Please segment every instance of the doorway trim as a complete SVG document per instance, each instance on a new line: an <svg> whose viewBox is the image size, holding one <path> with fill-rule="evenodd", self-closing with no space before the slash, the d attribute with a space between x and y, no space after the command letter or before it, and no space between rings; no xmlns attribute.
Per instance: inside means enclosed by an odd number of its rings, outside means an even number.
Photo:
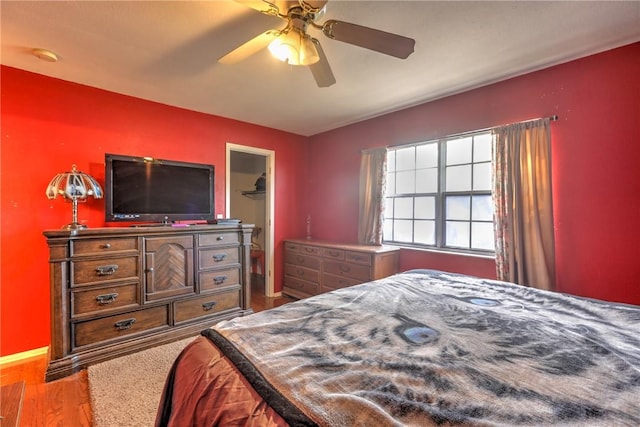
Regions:
<svg viewBox="0 0 640 427"><path fill-rule="evenodd" d="M265 296L270 297L276 296L274 292L273 262L274 258L274 220L275 210L274 206L275 194L275 151L226 142L226 164L225 187L225 211L228 216L230 209L230 183L231 179L230 162L231 152L239 152L264 156L266 159L266 187L265 200L266 204L265 221L265 263L266 267L265 284Z"/></svg>

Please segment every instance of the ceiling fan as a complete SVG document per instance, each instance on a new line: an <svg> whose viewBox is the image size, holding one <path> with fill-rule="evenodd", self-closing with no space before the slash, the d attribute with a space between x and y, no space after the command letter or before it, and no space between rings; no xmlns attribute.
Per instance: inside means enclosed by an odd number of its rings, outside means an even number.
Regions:
<svg viewBox="0 0 640 427"><path fill-rule="evenodd" d="M264 14L279 17L286 21L286 26L282 29L271 29L266 31L219 58L218 62L225 64L234 64L256 53L267 46L275 57L292 65L309 66L318 87L327 87L333 85L336 81L319 41L307 32L309 28L319 29L326 37L399 58L406 59L414 50L415 40L402 36L338 20L328 20L321 24L316 22L324 13L327 0L298 0L294 1L276 0L234 0Z"/></svg>

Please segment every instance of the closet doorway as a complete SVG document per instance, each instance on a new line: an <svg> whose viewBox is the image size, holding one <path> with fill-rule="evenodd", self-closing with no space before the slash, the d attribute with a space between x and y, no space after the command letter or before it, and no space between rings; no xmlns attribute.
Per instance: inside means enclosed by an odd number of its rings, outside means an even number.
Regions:
<svg viewBox="0 0 640 427"><path fill-rule="evenodd" d="M275 151L228 143L226 143L226 209L227 217L241 219L243 223L256 225L252 237L251 263L249 267L251 270L252 286L264 284L264 295L268 297L274 297L273 269L274 225L274 179Z"/></svg>

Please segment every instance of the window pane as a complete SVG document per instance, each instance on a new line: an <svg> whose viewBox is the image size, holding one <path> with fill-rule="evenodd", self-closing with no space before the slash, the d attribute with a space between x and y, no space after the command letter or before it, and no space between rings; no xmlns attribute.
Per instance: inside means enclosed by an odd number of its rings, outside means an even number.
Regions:
<svg viewBox="0 0 640 427"><path fill-rule="evenodd" d="M391 219L386 219L384 220L383 231L383 240L394 240L393 235L393 220Z"/></svg>
<svg viewBox="0 0 640 427"><path fill-rule="evenodd" d="M435 219L435 197L415 197L415 210L414 217L418 219Z"/></svg>
<svg viewBox="0 0 640 427"><path fill-rule="evenodd" d="M476 195L472 197L472 220L489 221L493 221L493 208L492 197L489 195Z"/></svg>
<svg viewBox="0 0 640 427"><path fill-rule="evenodd" d="M387 182L386 184L387 188L386 193L389 195L393 195L397 193L396 186L396 174L394 173L388 173L387 176Z"/></svg>
<svg viewBox="0 0 640 427"><path fill-rule="evenodd" d="M416 171L416 193L433 193L437 192L438 186L438 173L437 169L421 169Z"/></svg>
<svg viewBox="0 0 640 427"><path fill-rule="evenodd" d="M438 147L437 143L431 143L429 144L421 145L416 147L416 155L417 159L416 164L416 168L437 168L438 164Z"/></svg>
<svg viewBox="0 0 640 427"><path fill-rule="evenodd" d="M462 166L446 167L446 191L471 191L471 165L466 165Z"/></svg>
<svg viewBox="0 0 640 427"><path fill-rule="evenodd" d="M469 248L469 237L470 230L469 223L465 222L460 222L446 221L446 246L464 248Z"/></svg>
<svg viewBox="0 0 640 427"><path fill-rule="evenodd" d="M409 194L415 192L415 170L399 172L396 173L396 194Z"/></svg>
<svg viewBox="0 0 640 427"><path fill-rule="evenodd" d="M395 165L396 154L395 150L388 150L387 153L387 171L389 172L393 172L396 170Z"/></svg>
<svg viewBox="0 0 640 427"><path fill-rule="evenodd" d="M401 242L412 243L412 225L413 221L409 220L394 220L394 241Z"/></svg>
<svg viewBox="0 0 640 427"><path fill-rule="evenodd" d="M393 210L394 204L394 199L392 198L386 198L385 200L385 204L384 209L385 209L384 213L384 217L387 218L393 218L394 216L394 208Z"/></svg>
<svg viewBox="0 0 640 427"><path fill-rule="evenodd" d="M489 223L483 222L484 223L474 222L472 225L472 249L491 250L495 250L495 246L494 233L493 223Z"/></svg>
<svg viewBox="0 0 640 427"><path fill-rule="evenodd" d="M416 148L412 147L405 148L396 150L396 170L399 171L410 170L415 168L415 149Z"/></svg>
<svg viewBox="0 0 640 427"><path fill-rule="evenodd" d="M469 196L447 196L446 199L446 213L445 218L448 220L464 220L468 221L471 219L470 198Z"/></svg>
<svg viewBox="0 0 640 427"><path fill-rule="evenodd" d="M413 198L407 197L404 197L395 199L394 214L394 218L402 218L411 219L413 216Z"/></svg>
<svg viewBox="0 0 640 427"><path fill-rule="evenodd" d="M491 189L492 176L491 163L482 163L478 164L473 164L473 190L480 191L490 191Z"/></svg>
<svg viewBox="0 0 640 427"><path fill-rule="evenodd" d="M473 161L475 162L492 161L492 153L491 149L492 143L492 135L489 133L474 136Z"/></svg>
<svg viewBox="0 0 640 427"><path fill-rule="evenodd" d="M472 137L467 137L458 139L450 140L446 142L446 164L450 165L467 163L471 163L472 159Z"/></svg>
<svg viewBox="0 0 640 427"><path fill-rule="evenodd" d="M431 245L435 245L435 221L426 221L422 220L420 221L415 221L415 235L414 242L420 244Z"/></svg>

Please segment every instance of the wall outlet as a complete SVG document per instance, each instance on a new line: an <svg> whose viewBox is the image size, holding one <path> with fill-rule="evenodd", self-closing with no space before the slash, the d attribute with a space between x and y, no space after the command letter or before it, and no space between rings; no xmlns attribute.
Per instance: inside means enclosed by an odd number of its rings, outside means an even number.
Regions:
<svg viewBox="0 0 640 427"><path fill-rule="evenodd" d="M217 219L221 219L223 218L223 214L219 213L217 215L216 213L216 217Z"/></svg>

